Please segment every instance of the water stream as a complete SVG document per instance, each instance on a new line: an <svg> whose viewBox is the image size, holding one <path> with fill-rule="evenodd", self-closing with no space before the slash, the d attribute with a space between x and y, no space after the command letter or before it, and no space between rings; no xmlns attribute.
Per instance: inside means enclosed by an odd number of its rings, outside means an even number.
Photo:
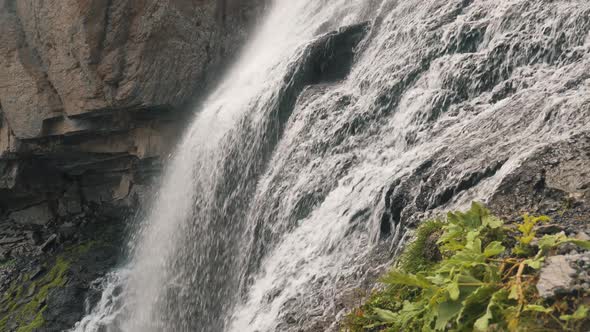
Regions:
<svg viewBox="0 0 590 332"><path fill-rule="evenodd" d="M406 228L433 211L461 207L475 199L485 201L511 172L542 148L590 131L590 83L584 73L590 72L590 5L583 1L556 2L513 0L491 1L442 0L277 0L239 59L213 93L195 111L196 117L169 162L159 191L137 233L130 240L130 263L97 284L103 291L102 299L74 329L80 331L285 331L295 330L324 331L336 328L337 321L351 303L353 289L366 286L393 259L406 238Z"/></svg>

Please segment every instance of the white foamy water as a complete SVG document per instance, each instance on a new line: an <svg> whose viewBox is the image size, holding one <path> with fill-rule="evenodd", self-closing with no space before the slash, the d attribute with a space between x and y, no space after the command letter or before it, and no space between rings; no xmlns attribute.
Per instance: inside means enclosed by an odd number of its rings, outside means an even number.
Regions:
<svg viewBox="0 0 590 332"><path fill-rule="evenodd" d="M584 1L542 3L523 0L482 1L446 0L370 0L298 1L276 0L266 19L218 88L206 99L168 165L160 190L139 232L131 239L132 254L129 266L104 280L102 299L75 331L226 331L337 331L339 319L351 305L355 288L367 288L394 257L407 236L406 226L433 212L462 207L475 199L486 201L505 183L507 177L542 150L590 131L590 81L585 75L590 69L590 4ZM326 40L324 33L368 20L367 33L357 47L343 29ZM326 80L333 62L351 71L346 76ZM352 65L338 59L347 51L355 53Z"/></svg>

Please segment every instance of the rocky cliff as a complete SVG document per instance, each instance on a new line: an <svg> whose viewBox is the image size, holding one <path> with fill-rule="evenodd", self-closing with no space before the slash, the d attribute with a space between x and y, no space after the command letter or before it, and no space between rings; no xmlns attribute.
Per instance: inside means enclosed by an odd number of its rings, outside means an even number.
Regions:
<svg viewBox="0 0 590 332"><path fill-rule="evenodd" d="M254 20L263 9L262 1L212 0L43 0L0 0L0 233L1 288L6 290L17 284L38 282L40 287L26 295L9 292L0 306L0 330L10 330L31 324L39 311L43 309L48 331L64 328L80 318L89 281L102 273L116 262L114 253L119 246L109 246L110 242L117 241L124 228L122 223L151 192L150 186L187 120L192 114L191 107L216 79L238 50ZM60 260L67 261L70 271L78 265L84 270L72 274L74 291L54 298L62 304L47 303L55 292L38 293L59 275L46 276ZM100 243L101 250L78 250L80 245ZM59 318L60 308L69 302L68 314ZM20 305L37 300L36 308L24 308Z"/></svg>

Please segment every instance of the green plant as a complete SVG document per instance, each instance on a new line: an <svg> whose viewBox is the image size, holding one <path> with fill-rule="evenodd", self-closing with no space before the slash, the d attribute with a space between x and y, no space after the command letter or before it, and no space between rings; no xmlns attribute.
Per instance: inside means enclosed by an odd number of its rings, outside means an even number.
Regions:
<svg viewBox="0 0 590 332"><path fill-rule="evenodd" d="M91 241L64 248L63 252L53 260L49 259L45 265L48 270L45 274L32 281L29 273L24 273L14 280L0 298L0 331L5 331L8 323L17 323L17 332L26 332L33 331L41 327L46 323L43 314L47 307L45 303L50 292L55 289L63 288L68 281L68 272L72 264L76 264L80 257L96 246L103 243L97 241Z"/></svg>
<svg viewBox="0 0 590 332"><path fill-rule="evenodd" d="M51 269L43 276L37 280L31 281L28 274L23 275L21 279L15 280L11 285L0 302L0 331L4 331L8 322L17 322L19 327L16 332L29 332L43 326L44 322L43 312L46 308L45 302L49 293L53 289L63 287L67 281L67 275L70 265L70 261L60 255L56 259Z"/></svg>
<svg viewBox="0 0 590 332"><path fill-rule="evenodd" d="M540 269L548 252L569 241L588 250L590 242L571 239L562 234L538 237L535 231L535 224L547 222L550 218L525 215L522 223L516 229L507 226L480 204L474 203L468 212L448 213L446 223L430 222L418 230L417 242L404 253L400 264L382 278L385 289L373 294L367 303L348 316L345 325L345 330L356 331L534 331L561 330L577 331L588 322L588 308L575 299L565 298L549 303L539 297L535 287ZM441 234L437 244L443 259L437 262L424 262L424 254L418 248L423 248L425 234L435 234L438 230ZM424 269L419 270L406 262L413 259Z"/></svg>

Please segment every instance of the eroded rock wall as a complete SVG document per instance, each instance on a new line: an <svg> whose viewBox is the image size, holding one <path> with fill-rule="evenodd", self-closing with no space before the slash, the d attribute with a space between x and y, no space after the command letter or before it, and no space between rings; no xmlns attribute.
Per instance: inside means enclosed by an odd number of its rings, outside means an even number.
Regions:
<svg viewBox="0 0 590 332"><path fill-rule="evenodd" d="M0 207L3 217L14 223L43 225L70 214L78 214L89 204L119 203L125 200L159 170L161 157L168 154L191 113L189 107L212 83L238 49L254 19L262 9L261 1L153 0L48 0L0 0L0 103L1 107L0 140Z"/></svg>
<svg viewBox="0 0 590 332"><path fill-rule="evenodd" d="M161 170L162 162L171 152L184 127L193 115L194 104L213 86L242 44L264 10L264 1L257 0L0 0L0 263L18 268L0 270L0 289L5 290L18 278L28 278L19 269L26 271L45 265L67 246L93 240L93 233L104 232L98 224L122 224L152 192L152 184ZM3 311L0 321L8 316ZM77 292L77 301L83 292Z"/></svg>

